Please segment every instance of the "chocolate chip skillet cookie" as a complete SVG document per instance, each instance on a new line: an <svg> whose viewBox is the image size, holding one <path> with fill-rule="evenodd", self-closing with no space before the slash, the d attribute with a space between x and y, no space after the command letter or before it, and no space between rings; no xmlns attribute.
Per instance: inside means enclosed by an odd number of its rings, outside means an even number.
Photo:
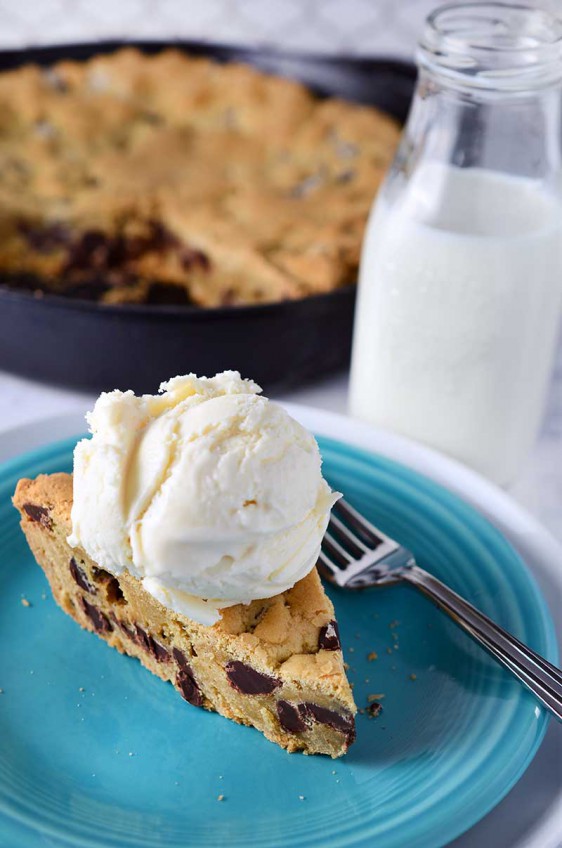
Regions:
<svg viewBox="0 0 562 848"><path fill-rule="evenodd" d="M62 61L47 69L29 65L0 74L0 273L14 285L107 303L184 303L205 307L272 302L326 292L355 282L362 236L372 198L393 155L399 133L395 122L375 109L332 98L321 100L297 82L268 75L243 64L225 64L167 49L151 57L129 47L82 62Z"/></svg>

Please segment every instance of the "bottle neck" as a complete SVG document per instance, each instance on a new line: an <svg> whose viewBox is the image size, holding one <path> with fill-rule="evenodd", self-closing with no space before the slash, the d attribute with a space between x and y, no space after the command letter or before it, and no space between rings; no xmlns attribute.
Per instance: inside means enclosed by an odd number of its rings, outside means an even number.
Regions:
<svg viewBox="0 0 562 848"><path fill-rule="evenodd" d="M555 85L522 92L490 91L460 84L458 80L422 64L412 105L397 160L397 167L408 174L421 163L428 160L464 168L475 167L503 172L559 185L562 162L562 100L560 88Z"/></svg>

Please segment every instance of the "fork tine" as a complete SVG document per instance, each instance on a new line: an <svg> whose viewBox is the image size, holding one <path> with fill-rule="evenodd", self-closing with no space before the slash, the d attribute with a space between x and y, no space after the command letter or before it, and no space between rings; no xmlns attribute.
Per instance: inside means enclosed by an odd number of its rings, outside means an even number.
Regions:
<svg viewBox="0 0 562 848"><path fill-rule="evenodd" d="M361 534L369 544L369 549L373 550L379 545L388 540L388 537L375 527L349 504L344 498L340 498L336 503L334 507L334 511L338 511L349 525L357 532Z"/></svg>
<svg viewBox="0 0 562 848"><path fill-rule="evenodd" d="M317 563L317 567L321 575L328 581L333 582L338 574L342 571L338 566L333 563L323 550L321 550L319 556Z"/></svg>
<svg viewBox="0 0 562 848"><path fill-rule="evenodd" d="M360 556L364 553L368 553L371 549L345 524L334 514L332 513L329 524L330 528L337 534L342 543L346 543L354 552L355 556Z"/></svg>
<svg viewBox="0 0 562 848"><path fill-rule="evenodd" d="M322 548L326 550L327 549L328 554L337 555L343 562L340 564L344 567L354 560L353 556L344 549L328 530L325 533L322 543Z"/></svg>

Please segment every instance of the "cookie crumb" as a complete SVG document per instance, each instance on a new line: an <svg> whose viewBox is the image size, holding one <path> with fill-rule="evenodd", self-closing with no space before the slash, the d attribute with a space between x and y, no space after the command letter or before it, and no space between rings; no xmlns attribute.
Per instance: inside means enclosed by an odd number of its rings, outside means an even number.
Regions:
<svg viewBox="0 0 562 848"><path fill-rule="evenodd" d="M221 801L225 800L225 796L223 794L219 794L217 797L218 802L219 801Z"/></svg>
<svg viewBox="0 0 562 848"><path fill-rule="evenodd" d="M413 681L417 680L417 675L415 673L411 673L409 676L409 679Z"/></svg>
<svg viewBox="0 0 562 848"><path fill-rule="evenodd" d="M393 652L392 648L388 647L386 649L387 654L391 655Z"/></svg>
<svg viewBox="0 0 562 848"><path fill-rule="evenodd" d="M381 703L375 701L375 702L371 703L368 707L369 718L375 718L379 716L383 708Z"/></svg>
<svg viewBox="0 0 562 848"><path fill-rule="evenodd" d="M21 601L22 606L27 607L27 608L31 607L31 603L30 602L27 598L23 597L22 596Z"/></svg>
<svg viewBox="0 0 562 848"><path fill-rule="evenodd" d="M378 660L378 656L377 652L373 651L371 651L367 656L367 660L370 662L377 660Z"/></svg>
<svg viewBox="0 0 562 848"><path fill-rule="evenodd" d="M398 620L394 620L390 622L389 627L391 629L393 629L400 625L400 621Z"/></svg>
<svg viewBox="0 0 562 848"><path fill-rule="evenodd" d="M129 752L128 755L129 757L133 757L134 756L134 752Z"/></svg>
<svg viewBox="0 0 562 848"><path fill-rule="evenodd" d="M345 670L348 671L350 667L348 663L346 662L344 662L343 665Z"/></svg>
<svg viewBox="0 0 562 848"><path fill-rule="evenodd" d="M299 800L303 801L305 800L305 796L303 795L299 795Z"/></svg>
<svg viewBox="0 0 562 848"><path fill-rule="evenodd" d="M82 693L85 692L85 688L80 686L78 691Z"/></svg>
<svg viewBox="0 0 562 848"><path fill-rule="evenodd" d="M369 694L367 698L368 702L372 702L386 698L384 693L376 693L374 694Z"/></svg>

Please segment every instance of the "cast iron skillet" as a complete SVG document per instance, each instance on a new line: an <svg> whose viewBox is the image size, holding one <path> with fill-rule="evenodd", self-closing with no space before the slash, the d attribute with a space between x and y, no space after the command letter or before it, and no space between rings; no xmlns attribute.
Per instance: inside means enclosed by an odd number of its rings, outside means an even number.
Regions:
<svg viewBox="0 0 562 848"><path fill-rule="evenodd" d="M50 295L37 298L31 292L7 288L0 276L0 368L41 381L94 392L116 388L153 393L161 381L175 375L190 372L208 376L225 369L235 369L257 381L267 391L286 389L345 366L349 360L355 292L354 286L302 300L263 305L203 309L187 306L153 305L102 305ZM197 42L132 42L149 54L171 46L224 61L242 61L268 71L300 80L320 94L334 94L351 100L376 105L404 122L415 82L414 67L397 61L334 59L254 49L210 45ZM47 65L64 58L86 59L95 54L112 52L125 44L121 42L96 43L0 52L0 71L29 62Z"/></svg>

